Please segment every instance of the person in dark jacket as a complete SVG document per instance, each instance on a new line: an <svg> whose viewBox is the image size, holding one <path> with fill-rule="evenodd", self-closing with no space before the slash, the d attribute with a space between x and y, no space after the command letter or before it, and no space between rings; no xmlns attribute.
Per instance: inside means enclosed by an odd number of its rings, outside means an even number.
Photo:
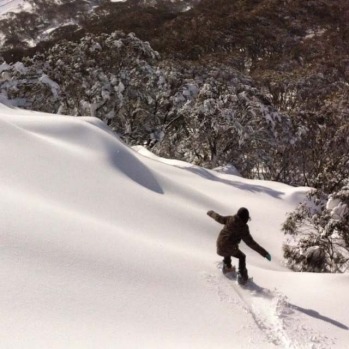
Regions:
<svg viewBox="0 0 349 349"><path fill-rule="evenodd" d="M222 216L212 210L207 212L208 215L219 223L224 225L217 239L217 254L223 257L223 272L228 272L232 270L231 257L239 258L239 271L238 278L239 282L244 283L248 280L248 272L246 268L246 256L239 248L239 244L242 240L251 248L266 258L271 262L271 257L269 253L254 240L250 233L247 223L250 219L250 217L248 209L241 207L235 215L231 216Z"/></svg>

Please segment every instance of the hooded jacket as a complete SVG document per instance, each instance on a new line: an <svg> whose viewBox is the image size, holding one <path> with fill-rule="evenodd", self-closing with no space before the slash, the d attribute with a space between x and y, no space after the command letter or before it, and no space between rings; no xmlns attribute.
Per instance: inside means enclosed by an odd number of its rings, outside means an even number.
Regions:
<svg viewBox="0 0 349 349"><path fill-rule="evenodd" d="M238 246L242 239L248 246L260 254L264 257L268 256L268 252L256 242L254 240L250 233L248 225L237 215L229 216L222 216L212 210L206 213L219 223L224 225L217 239L217 254L224 257L229 256L233 256L238 250Z"/></svg>

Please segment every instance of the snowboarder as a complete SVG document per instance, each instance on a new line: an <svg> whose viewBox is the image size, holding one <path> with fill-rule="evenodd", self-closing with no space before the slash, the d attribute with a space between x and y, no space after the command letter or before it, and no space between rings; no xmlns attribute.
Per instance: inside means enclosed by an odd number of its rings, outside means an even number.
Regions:
<svg viewBox="0 0 349 349"><path fill-rule="evenodd" d="M224 224L224 226L217 239L217 254L223 257L223 272L226 273L234 270L231 263L231 257L239 258L238 282L242 284L246 283L248 279L248 272L246 268L246 256L239 248L239 244L242 240L251 248L262 255L264 257L271 261L271 255L262 247L256 242L254 240L250 233L247 223L250 219L250 217L248 209L241 207L235 215L231 216L222 216L211 210L207 212L208 215L219 223Z"/></svg>

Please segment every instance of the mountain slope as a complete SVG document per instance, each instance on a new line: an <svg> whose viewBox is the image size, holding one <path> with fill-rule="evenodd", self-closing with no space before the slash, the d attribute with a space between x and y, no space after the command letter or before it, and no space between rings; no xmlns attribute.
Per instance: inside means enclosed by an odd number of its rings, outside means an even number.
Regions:
<svg viewBox="0 0 349 349"><path fill-rule="evenodd" d="M0 301L2 312L0 327L2 347L7 348L102 348L112 347L181 348L345 348L349 319L346 310L348 305L347 290L349 283L349 275L296 274L283 267L281 246L283 239L280 229L285 213L293 208L306 192L306 188L293 188L279 183L248 180L175 161L169 166L164 159L147 158L121 143L104 124L94 118L78 118L37 113L0 106L1 143L0 154L2 160L0 189L1 255L0 271L3 281L0 287ZM215 255L215 240L220 226L205 215L210 208L224 214L234 213L239 206L248 206L252 216L250 227L254 237L274 256L271 264L242 244L254 282L249 290L238 287L234 281L226 279L217 268L220 258Z"/></svg>
<svg viewBox="0 0 349 349"><path fill-rule="evenodd" d="M9 12L17 12L26 9L28 10L31 7L25 1L21 0L4 0L0 1L0 19L2 16L6 16Z"/></svg>

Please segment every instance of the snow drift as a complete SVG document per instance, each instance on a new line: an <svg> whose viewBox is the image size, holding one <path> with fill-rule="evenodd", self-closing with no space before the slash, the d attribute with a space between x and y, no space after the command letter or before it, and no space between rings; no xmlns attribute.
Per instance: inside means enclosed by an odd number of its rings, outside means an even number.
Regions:
<svg viewBox="0 0 349 349"><path fill-rule="evenodd" d="M208 170L177 161L158 158L139 147L132 149L123 144L102 122L94 118L80 118L45 114L0 106L1 147L0 215L1 229L0 271L2 278L0 289L0 335L2 348L260 348L345 348L349 343L348 274L334 275L292 273L283 266L282 249L283 236L279 228L286 215L303 197L307 189L290 187L279 183L247 180L237 176ZM221 227L205 215L210 208L222 214L233 214L241 206L249 207L252 217L250 228L255 239L270 252L273 258L271 263L242 244L241 248L246 252L249 272L255 279L248 289L244 289L222 275L217 266L221 260L215 253L215 239Z"/></svg>

